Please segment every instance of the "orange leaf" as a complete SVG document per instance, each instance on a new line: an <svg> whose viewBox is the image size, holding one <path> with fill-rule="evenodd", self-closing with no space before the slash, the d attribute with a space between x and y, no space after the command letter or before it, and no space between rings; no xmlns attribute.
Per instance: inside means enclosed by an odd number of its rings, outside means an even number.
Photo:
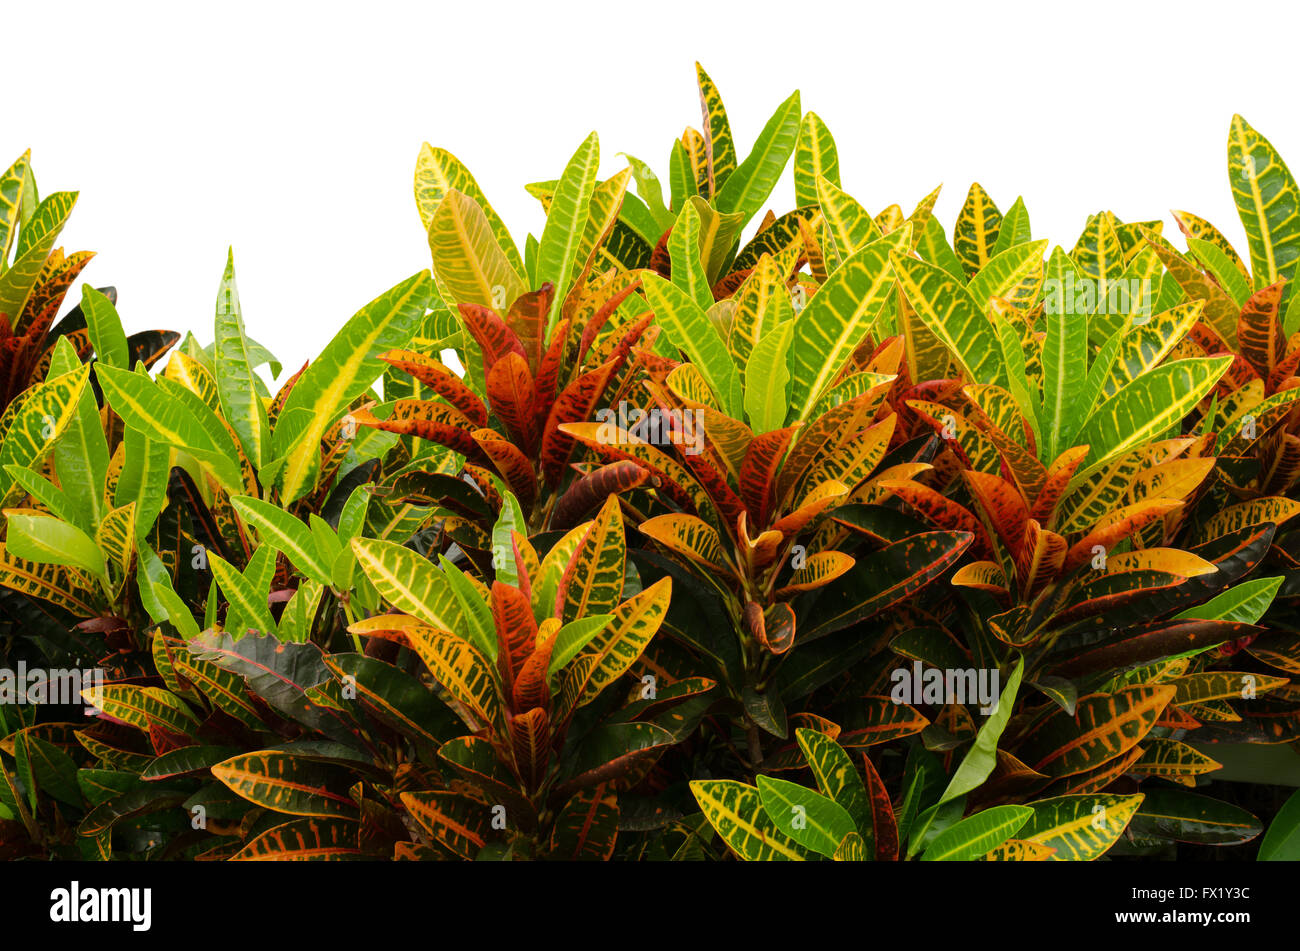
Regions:
<svg viewBox="0 0 1300 951"><path fill-rule="evenodd" d="M998 476L971 470L963 470L961 474L967 486L996 532L1013 556L1018 556L1023 544L1029 514L1024 498L1016 486Z"/></svg>
<svg viewBox="0 0 1300 951"><path fill-rule="evenodd" d="M521 667L512 688L512 707L517 710L529 710L535 707L547 707L550 702L548 671L556 636L560 628L558 619L548 618L538 630L533 643L527 646L530 651Z"/></svg>
<svg viewBox="0 0 1300 951"><path fill-rule="evenodd" d="M1079 466L1089 451L1089 446L1075 446L1062 452L1048 467L1045 479L1033 503L1029 516L1043 524L1048 524L1060 500Z"/></svg>
<svg viewBox="0 0 1300 951"><path fill-rule="evenodd" d="M537 438L533 420L536 394L533 378L525 358L518 353L510 352L501 357L487 374L486 389L492 410L505 424L512 438L527 453L532 454L536 450Z"/></svg>
<svg viewBox="0 0 1300 951"><path fill-rule="evenodd" d="M539 367L545 342L545 328L554 292L553 284L546 282L537 290L522 294L511 304L505 318L505 322L519 342L530 369L536 372Z"/></svg>
<svg viewBox="0 0 1300 951"><path fill-rule="evenodd" d="M465 327L479 345L482 351L484 380L488 377L493 366L508 353L515 353L527 363L527 355L520 341L496 312L483 305L462 302L458 306Z"/></svg>
<svg viewBox="0 0 1300 951"><path fill-rule="evenodd" d="M552 485L558 484L574 445L574 439L558 428L563 424L587 421L591 417L607 386L614 369L613 363L606 363L581 375L566 387L552 405L542 430L541 447L541 466L547 480Z"/></svg>
<svg viewBox="0 0 1300 951"><path fill-rule="evenodd" d="M525 662L535 649L537 640L537 627L529 600L520 589L500 581L494 581L490 593L490 603L498 645L497 664L505 692L510 692Z"/></svg>
<svg viewBox="0 0 1300 951"><path fill-rule="evenodd" d="M472 435L475 441L492 463L511 491L525 508L530 507L537 494L536 478L530 461L516 445L490 428L482 428L474 431Z"/></svg>
<svg viewBox="0 0 1300 951"><path fill-rule="evenodd" d="M1122 539L1139 531L1149 523L1181 507L1183 502L1171 499L1148 499L1123 508L1100 520L1091 532L1069 549L1064 566L1067 571L1073 570L1093 557L1093 550L1097 545L1108 550Z"/></svg>
<svg viewBox="0 0 1300 951"><path fill-rule="evenodd" d="M775 500L776 477L790 444L799 428L797 424L792 426L767 432L754 437L750 443L741 465L739 483L740 494L756 526L767 526L771 508Z"/></svg>
<svg viewBox="0 0 1300 951"><path fill-rule="evenodd" d="M1237 323L1238 342L1241 354L1264 380L1269 381L1277 366L1283 360L1286 342L1282 334L1278 314L1285 281L1278 282L1254 292L1242 308Z"/></svg>
<svg viewBox="0 0 1300 951"><path fill-rule="evenodd" d="M380 358L394 367L414 377L456 407L475 426L487 425L487 408L476 394L465 385L457 375L438 360L410 350L394 349L380 354Z"/></svg>
<svg viewBox="0 0 1300 951"><path fill-rule="evenodd" d="M549 759L548 747L550 736L548 715L545 709L538 707L510 720L510 738L516 766L520 778L530 790L536 789L544 778Z"/></svg>

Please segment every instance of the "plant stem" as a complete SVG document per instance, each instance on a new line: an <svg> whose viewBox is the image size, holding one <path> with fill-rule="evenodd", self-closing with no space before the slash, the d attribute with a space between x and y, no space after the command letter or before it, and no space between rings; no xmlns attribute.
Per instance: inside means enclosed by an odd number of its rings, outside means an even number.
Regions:
<svg viewBox="0 0 1300 951"><path fill-rule="evenodd" d="M338 595L343 610L348 622L349 627L357 622L358 619L350 603L350 598L347 592ZM364 650L358 634L348 631L349 634L354 644L357 654L364 654Z"/></svg>
<svg viewBox="0 0 1300 951"><path fill-rule="evenodd" d="M749 752L753 771L757 773L763 758L761 746L761 735L758 727L752 720L746 717L746 726L747 745Z"/></svg>

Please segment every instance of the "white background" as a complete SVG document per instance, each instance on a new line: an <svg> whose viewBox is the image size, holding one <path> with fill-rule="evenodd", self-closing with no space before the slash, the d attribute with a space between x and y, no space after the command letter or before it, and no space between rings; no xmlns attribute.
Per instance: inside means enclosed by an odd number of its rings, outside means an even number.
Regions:
<svg viewBox="0 0 1300 951"><path fill-rule="evenodd" d="M666 179L669 146L686 125L701 125L692 63L699 58L722 92L743 157L774 107L796 87L838 140L844 188L875 212L895 201L907 211L936 184L945 184L937 211L948 232L971 180L981 181L1004 211L1022 194L1036 235L1070 247L1088 215L1107 207L1125 220L1165 217L1176 207L1208 217L1245 252L1225 170L1228 122L1239 111L1300 169L1294 47L1300 18L1294 3L1084 3L784 2L601 2L249 3L6 3L0 16L5 48L0 163L30 147L41 193L74 188L82 193L61 244L100 252L84 273L93 285L114 284L127 332L154 327L193 331L210 343L213 301L228 245L232 244L248 333L280 355L289 373L316 352L355 309L430 262L413 198L411 173L422 141L450 149L466 163L518 239L540 231L541 209L521 186L554 177L590 130L600 131L603 178L622 167L622 150L645 159ZM778 214L794 205L788 176L771 201Z"/></svg>

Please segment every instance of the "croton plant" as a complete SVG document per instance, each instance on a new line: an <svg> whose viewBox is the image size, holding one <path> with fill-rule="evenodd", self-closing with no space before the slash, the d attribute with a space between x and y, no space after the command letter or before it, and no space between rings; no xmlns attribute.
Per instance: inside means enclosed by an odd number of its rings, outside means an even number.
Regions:
<svg viewBox="0 0 1300 951"><path fill-rule="evenodd" d="M1230 124L1227 167L1247 252L1195 213L1129 223L1101 210L1069 247L1035 237L1022 199L1003 210L972 184L950 232L933 214L939 191L874 212L846 191L830 129L792 93L744 149L712 79L696 67L702 116L656 164L621 152L605 179L595 132L556 175L525 186L543 204L545 227L519 244L466 167L447 149L422 147L413 184L431 263L358 309L316 358L290 374L244 327L231 253L220 276L211 337L124 328L115 289L83 286L79 303L58 315L92 256L55 247L76 193L40 195L26 154L0 180L0 857L116 860L1087 860L1099 858L1300 857L1299 686L1300 466L1300 187L1267 140L1238 116Z"/></svg>

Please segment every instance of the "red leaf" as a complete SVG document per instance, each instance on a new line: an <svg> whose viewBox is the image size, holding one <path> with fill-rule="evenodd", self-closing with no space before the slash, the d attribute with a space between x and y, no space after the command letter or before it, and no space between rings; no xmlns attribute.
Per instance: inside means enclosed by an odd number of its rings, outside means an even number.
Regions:
<svg viewBox="0 0 1300 951"><path fill-rule="evenodd" d="M573 438L557 429L561 424L588 421L607 386L614 369L613 363L606 363L581 375L566 387L552 405L542 431L541 446L541 468L550 485L558 484L574 444Z"/></svg>
<svg viewBox="0 0 1300 951"><path fill-rule="evenodd" d="M525 508L531 508L537 494L536 478L530 460L516 445L490 428L482 428L474 431L473 436L478 445L490 460L510 490Z"/></svg>
<svg viewBox="0 0 1300 951"><path fill-rule="evenodd" d="M1029 513L1023 497L1016 486L998 476L978 471L963 470L961 474L969 489L1009 551L1015 556L1019 553L1024 542Z"/></svg>
<svg viewBox="0 0 1300 951"><path fill-rule="evenodd" d="M477 426L487 426L487 410L480 398L461 381L460 377L439 361L414 351L395 349L380 354L380 358L394 367L412 376L433 390L463 413L470 422Z"/></svg>
<svg viewBox="0 0 1300 951"><path fill-rule="evenodd" d="M536 646L537 628L529 599L518 588L499 581L494 581L490 593L490 602L498 643L498 666L504 687L507 692L511 691L525 662Z"/></svg>
<svg viewBox="0 0 1300 951"><path fill-rule="evenodd" d="M554 292L554 285L547 281L537 290L520 295L510 306L505 319L506 323L520 343L530 367L534 372L538 370L545 345L545 328Z"/></svg>
<svg viewBox="0 0 1300 951"><path fill-rule="evenodd" d="M640 279L638 278L617 292L598 309L588 322L583 331L579 347L578 358L579 364L584 359L589 349L603 327L608 321L611 315L617 310L630 294L640 286Z"/></svg>
<svg viewBox="0 0 1300 951"><path fill-rule="evenodd" d="M493 366L508 353L517 353L527 364L527 355L520 341L496 312L482 305L469 303L460 303L458 307L466 328L479 345L482 351L484 379L488 376Z"/></svg>
<svg viewBox="0 0 1300 951"><path fill-rule="evenodd" d="M876 861L896 861L899 857L899 842L897 825L889 795L882 780L865 752L863 756L865 769L866 785L872 813L873 831L876 857Z"/></svg>
<svg viewBox="0 0 1300 951"><path fill-rule="evenodd" d="M767 432L757 436L750 442L739 473L739 487L741 496L753 518L753 525L760 529L767 527L775 499L777 474L791 442L800 427L796 425Z"/></svg>
<svg viewBox="0 0 1300 951"><path fill-rule="evenodd" d="M651 473L635 461L623 460L605 465L578 478L560 498L551 519L553 528L566 529L577 525L585 516L604 502L610 495L626 491L651 481Z"/></svg>
<svg viewBox="0 0 1300 951"><path fill-rule="evenodd" d="M1238 342L1242 356L1248 360L1260 377L1267 381L1271 378L1276 367L1283 359L1286 342L1279 327L1278 312L1285 281L1281 281L1254 292L1242 308L1237 325Z"/></svg>
<svg viewBox="0 0 1300 951"><path fill-rule="evenodd" d="M495 415L504 422L511 436L524 452L531 455L536 450L537 438L533 420L536 392L532 375L525 358L517 353L511 352L502 356L487 374L486 387L490 404Z"/></svg>
<svg viewBox="0 0 1300 951"><path fill-rule="evenodd" d="M525 714L512 718L509 725L511 744L519 777L529 790L535 790L544 778L549 759L549 744L550 734L548 713L541 707L535 707Z"/></svg>
<svg viewBox="0 0 1300 951"><path fill-rule="evenodd" d="M474 439L468 422L460 412L447 405L430 401L398 400L389 419L380 420L367 409L352 410L351 415L358 424L382 430L425 439L455 450L474 462L481 464L489 460Z"/></svg>

